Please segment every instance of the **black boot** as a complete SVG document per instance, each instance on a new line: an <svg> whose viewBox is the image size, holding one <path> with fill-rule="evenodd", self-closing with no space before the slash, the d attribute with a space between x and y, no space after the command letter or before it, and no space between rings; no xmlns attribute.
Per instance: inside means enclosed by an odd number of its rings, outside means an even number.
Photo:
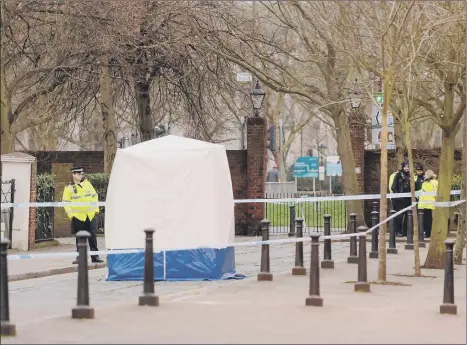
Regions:
<svg viewBox="0 0 467 345"><path fill-rule="evenodd" d="M102 263L105 261L103 260L98 257L96 258L92 258L92 262L95 263Z"/></svg>

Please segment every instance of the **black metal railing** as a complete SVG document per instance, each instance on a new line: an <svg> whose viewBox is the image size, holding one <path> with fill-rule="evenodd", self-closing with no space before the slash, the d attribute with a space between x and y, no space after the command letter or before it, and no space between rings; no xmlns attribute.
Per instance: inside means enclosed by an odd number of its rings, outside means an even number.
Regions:
<svg viewBox="0 0 467 345"><path fill-rule="evenodd" d="M14 216L14 207L9 207L11 208L1 210L1 218L0 223L1 221L3 228L4 226L4 231L3 235L10 240L9 248L11 248L12 240L12 232ZM12 180L2 181L0 199L1 203L11 203L15 202L15 179L10 179Z"/></svg>
<svg viewBox="0 0 467 345"><path fill-rule="evenodd" d="M317 194L309 193L270 193L265 196L268 199L275 199L298 198L304 201L296 202L266 203L265 208L265 214L267 219L271 221L270 230L271 233L289 233L290 229L291 215L291 205L296 218L304 218L304 223L303 233L324 231L324 215L327 214L331 215L331 231L345 231L347 226L348 218L346 202L338 200L307 201L308 197L341 196L336 194L322 193Z"/></svg>
<svg viewBox="0 0 467 345"><path fill-rule="evenodd" d="M36 223L35 242L49 241L54 239L54 215L55 207L38 207L36 210ZM55 194L55 186L53 178L53 175L45 174L39 176L38 174L36 186L36 202L52 202L56 201Z"/></svg>

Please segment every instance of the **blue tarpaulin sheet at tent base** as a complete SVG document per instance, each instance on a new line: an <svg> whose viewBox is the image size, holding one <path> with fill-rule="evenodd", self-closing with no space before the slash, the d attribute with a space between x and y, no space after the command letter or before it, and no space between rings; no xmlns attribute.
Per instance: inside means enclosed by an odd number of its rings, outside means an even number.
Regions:
<svg viewBox="0 0 467 345"><path fill-rule="evenodd" d="M235 247L228 247L219 249L205 248L186 250L179 250L154 253L154 276L156 281L182 281L205 280L242 279L246 277L235 272ZM108 254L107 261L108 272L107 281L141 281L144 277L144 252L139 253L121 254Z"/></svg>

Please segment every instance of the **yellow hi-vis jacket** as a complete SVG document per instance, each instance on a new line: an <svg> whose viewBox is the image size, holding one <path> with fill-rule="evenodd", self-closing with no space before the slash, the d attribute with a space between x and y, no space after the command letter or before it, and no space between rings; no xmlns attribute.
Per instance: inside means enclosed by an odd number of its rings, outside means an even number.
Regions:
<svg viewBox="0 0 467 345"><path fill-rule="evenodd" d="M421 195L419 198L418 208L421 209L431 209L431 210L435 209L434 203L436 200L436 196L427 196ZM438 186L438 181L436 180L430 179L432 180L425 181L422 185L421 193L422 192L426 193L431 192L437 192Z"/></svg>
<svg viewBox="0 0 467 345"><path fill-rule="evenodd" d="M81 183L77 184L70 184L65 187L62 200L64 202L98 202L98 195L95 190L91 183L85 178ZM91 221L99 211L99 207L89 206L66 206L65 210L70 220L74 217L81 221L85 221L88 216Z"/></svg>
<svg viewBox="0 0 467 345"><path fill-rule="evenodd" d="M392 193L392 186L395 176L398 172L396 172L398 171L394 172L390 175L388 189L389 189L389 193Z"/></svg>

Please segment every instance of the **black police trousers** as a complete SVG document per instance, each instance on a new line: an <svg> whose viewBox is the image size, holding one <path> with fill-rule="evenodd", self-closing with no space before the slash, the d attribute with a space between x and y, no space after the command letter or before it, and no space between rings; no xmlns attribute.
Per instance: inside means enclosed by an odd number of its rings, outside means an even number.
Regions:
<svg viewBox="0 0 467 345"><path fill-rule="evenodd" d="M84 230L90 233L90 237L88 239L89 247L91 251L98 251L96 233L97 235L97 222L95 216L91 221L88 216L84 222L74 217L72 219L72 229L73 235L80 231ZM99 258L98 256L94 255L91 258L93 262ZM78 250L78 239L76 236L76 240L77 252Z"/></svg>

